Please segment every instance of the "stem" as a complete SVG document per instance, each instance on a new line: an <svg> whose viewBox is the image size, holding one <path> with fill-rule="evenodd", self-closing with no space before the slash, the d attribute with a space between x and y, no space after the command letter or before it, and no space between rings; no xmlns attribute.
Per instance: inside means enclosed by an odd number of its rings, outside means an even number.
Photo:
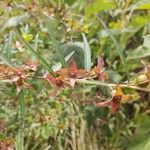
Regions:
<svg viewBox="0 0 150 150"><path fill-rule="evenodd" d="M20 146L19 144L20 150L24 150L24 128L25 124L24 120L25 114L25 106L24 99L23 90L21 90L18 95L19 99L19 113L20 117L19 115L20 127L19 133L20 137Z"/></svg>
<svg viewBox="0 0 150 150"><path fill-rule="evenodd" d="M107 83L99 81L91 81L83 79L76 79L76 82L80 84L86 84L93 85L97 85L109 87L116 87L117 85L118 84L108 83ZM124 87L133 89L146 92L150 92L150 89L148 88L142 88L137 86L126 84L119 84L120 87Z"/></svg>

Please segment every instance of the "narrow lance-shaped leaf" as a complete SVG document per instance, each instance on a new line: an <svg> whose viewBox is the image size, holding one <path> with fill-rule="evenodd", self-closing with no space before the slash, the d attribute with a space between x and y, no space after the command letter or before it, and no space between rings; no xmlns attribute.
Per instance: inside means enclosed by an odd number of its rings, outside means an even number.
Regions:
<svg viewBox="0 0 150 150"><path fill-rule="evenodd" d="M7 65L13 69L14 68L11 62L10 57L9 57L5 58L7 57L2 54L3 53L8 50L8 51L12 51L11 50L10 44L11 46L12 33L10 33L8 42L5 44L1 51L0 56L0 60L1 60ZM11 56L8 54L7 52L8 56Z"/></svg>
<svg viewBox="0 0 150 150"><path fill-rule="evenodd" d="M4 55L0 53L0 60L1 60L7 65L13 69L14 69L13 65L11 63Z"/></svg>
<svg viewBox="0 0 150 150"><path fill-rule="evenodd" d="M47 69L53 76L55 75L51 67L50 66L43 57L38 54L29 44L25 42L25 40L21 37L19 33L15 32L17 36L24 44L32 53L36 56Z"/></svg>
<svg viewBox="0 0 150 150"><path fill-rule="evenodd" d="M7 48L6 46L7 50L6 48L7 52L6 54L8 59L11 59L12 47L12 32L10 32L7 44Z"/></svg>
<svg viewBox="0 0 150 150"><path fill-rule="evenodd" d="M108 33L110 37L114 43L115 46L120 58L126 72L126 74L129 82L129 74L126 63L125 58L125 57L120 46L119 45L119 44L113 35L104 22L98 15L97 17L98 19L100 23L101 23Z"/></svg>
<svg viewBox="0 0 150 150"><path fill-rule="evenodd" d="M37 51L38 47L39 34L37 34L35 38L34 45L34 50Z"/></svg>
<svg viewBox="0 0 150 150"><path fill-rule="evenodd" d="M48 33L50 33L50 37L53 47L57 52L58 56L63 68L66 68L67 67L67 63L66 62L63 54L63 50L61 46L60 46L58 42L53 36L51 32Z"/></svg>
<svg viewBox="0 0 150 150"><path fill-rule="evenodd" d="M59 70L59 68L60 70L62 66L61 62L59 62L53 66L52 65L52 69L54 72ZM65 58L65 61L67 61L71 58L75 51L70 52Z"/></svg>
<svg viewBox="0 0 150 150"><path fill-rule="evenodd" d="M89 45L85 36L83 32L82 34L83 39L84 53L84 66L85 70L90 71L91 67L91 63L92 65L91 60L91 51Z"/></svg>

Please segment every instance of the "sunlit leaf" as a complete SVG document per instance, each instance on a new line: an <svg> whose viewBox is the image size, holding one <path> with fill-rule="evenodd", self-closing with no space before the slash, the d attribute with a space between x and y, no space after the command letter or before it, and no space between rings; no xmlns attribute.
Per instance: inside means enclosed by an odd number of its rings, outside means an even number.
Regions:
<svg viewBox="0 0 150 150"><path fill-rule="evenodd" d="M94 14L94 15L102 11L107 10L114 7L115 6L113 2L111 2L108 0L97 0L95 1L91 4L86 7L85 12L86 15L89 16Z"/></svg>
<svg viewBox="0 0 150 150"><path fill-rule="evenodd" d="M143 46L139 46L137 49L135 49L128 53L127 59L130 60L135 59L139 59L150 56L150 48L147 48Z"/></svg>
<svg viewBox="0 0 150 150"><path fill-rule="evenodd" d="M28 34L22 33L22 36L26 42L28 42L32 41L33 37L33 34Z"/></svg>

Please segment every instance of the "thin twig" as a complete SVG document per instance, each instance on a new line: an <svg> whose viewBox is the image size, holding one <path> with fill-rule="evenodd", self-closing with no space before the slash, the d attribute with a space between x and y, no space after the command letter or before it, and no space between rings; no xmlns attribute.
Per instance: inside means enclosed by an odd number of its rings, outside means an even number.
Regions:
<svg viewBox="0 0 150 150"><path fill-rule="evenodd" d="M76 79L76 82L80 84L86 84L93 85L97 85L109 87L116 87L117 85L118 84L108 83L107 83L99 81L93 81L82 79ZM119 83L120 87L124 87L133 89L145 92L150 92L150 89L148 88L142 88L137 86L126 84L120 84Z"/></svg>

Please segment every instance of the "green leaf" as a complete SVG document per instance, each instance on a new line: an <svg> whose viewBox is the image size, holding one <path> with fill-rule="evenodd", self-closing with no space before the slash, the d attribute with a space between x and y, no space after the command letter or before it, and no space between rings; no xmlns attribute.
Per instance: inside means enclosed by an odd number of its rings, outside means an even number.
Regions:
<svg viewBox="0 0 150 150"><path fill-rule="evenodd" d="M22 36L26 42L31 42L33 38L33 34L28 34L22 33Z"/></svg>
<svg viewBox="0 0 150 150"><path fill-rule="evenodd" d="M137 7L136 9L139 10L150 10L150 3L145 3L147 4L142 4Z"/></svg>
<svg viewBox="0 0 150 150"><path fill-rule="evenodd" d="M150 48L150 35L146 35L145 37L144 35L144 41L143 46L147 48Z"/></svg>
<svg viewBox="0 0 150 150"><path fill-rule="evenodd" d="M54 72L59 70L59 68L60 70L62 66L61 62L59 62L53 66L52 65L52 69ZM67 61L71 58L75 51L71 51L65 58L65 61Z"/></svg>
<svg viewBox="0 0 150 150"><path fill-rule="evenodd" d="M128 24L130 25L137 28L137 27L146 25L147 24L150 22L150 16L148 15L141 16L139 15L135 15L137 16L133 16L130 23Z"/></svg>
<svg viewBox="0 0 150 150"><path fill-rule="evenodd" d="M91 60L91 51L89 45L85 36L83 32L82 34L83 40L84 54L84 66L85 70L90 71L92 65Z"/></svg>
<svg viewBox="0 0 150 150"><path fill-rule="evenodd" d="M38 47L39 34L37 34L34 41L34 50L37 51Z"/></svg>
<svg viewBox="0 0 150 150"><path fill-rule="evenodd" d="M63 47L61 47L57 40L56 41L55 36L54 38L51 32L48 33L50 33L50 37L51 43L53 47L56 51L58 56L58 60L59 59L61 63L63 68L66 68L67 66L67 64L64 57L63 52L63 50L64 52Z"/></svg>
<svg viewBox="0 0 150 150"><path fill-rule="evenodd" d="M89 16L93 14L95 15L96 14L100 12L101 11L107 10L111 8L114 8L114 3L109 1L110 0L97 0L92 4L88 5L85 9L85 13L88 17Z"/></svg>
<svg viewBox="0 0 150 150"><path fill-rule="evenodd" d="M114 71L109 70L105 72L108 74L109 78L110 81L114 83L119 83L121 81L122 77L122 76L118 74L118 73Z"/></svg>
<svg viewBox="0 0 150 150"><path fill-rule="evenodd" d="M78 68L84 68L84 58L83 60L84 56L84 47L82 42L72 42L74 43L69 43L62 45L63 51L64 56L66 56L73 51L75 51L73 55L72 56L72 57L76 63Z"/></svg>
<svg viewBox="0 0 150 150"><path fill-rule="evenodd" d="M127 59L130 60L135 59L139 59L150 56L150 48L147 48L143 46L139 46L138 48L128 53Z"/></svg>
<svg viewBox="0 0 150 150"><path fill-rule="evenodd" d="M149 137L150 130L149 126L150 124L150 120L149 116L144 115L140 115L137 119L138 123L137 128L134 135L130 139L131 142L128 148L128 150L149 150L150 148L150 135Z"/></svg>
<svg viewBox="0 0 150 150"><path fill-rule="evenodd" d="M13 69L14 68L12 64L4 55L0 53L0 60L1 60L7 65Z"/></svg>
<svg viewBox="0 0 150 150"><path fill-rule="evenodd" d="M117 41L114 36L108 28L104 21L98 16L97 17L99 21L103 26L108 33L113 42L115 47L116 47L116 51L118 52L120 58L125 70L128 80L129 82L129 72L128 71L126 62L125 57L123 53L122 49Z"/></svg>
<svg viewBox="0 0 150 150"><path fill-rule="evenodd" d="M14 68L11 62L11 53L12 49L11 45L12 41L12 32L10 32L8 40L8 43L7 41L3 48L0 54L0 59L7 65L12 68ZM2 51L4 54L5 52L7 56L6 57L3 53L2 55Z"/></svg>

